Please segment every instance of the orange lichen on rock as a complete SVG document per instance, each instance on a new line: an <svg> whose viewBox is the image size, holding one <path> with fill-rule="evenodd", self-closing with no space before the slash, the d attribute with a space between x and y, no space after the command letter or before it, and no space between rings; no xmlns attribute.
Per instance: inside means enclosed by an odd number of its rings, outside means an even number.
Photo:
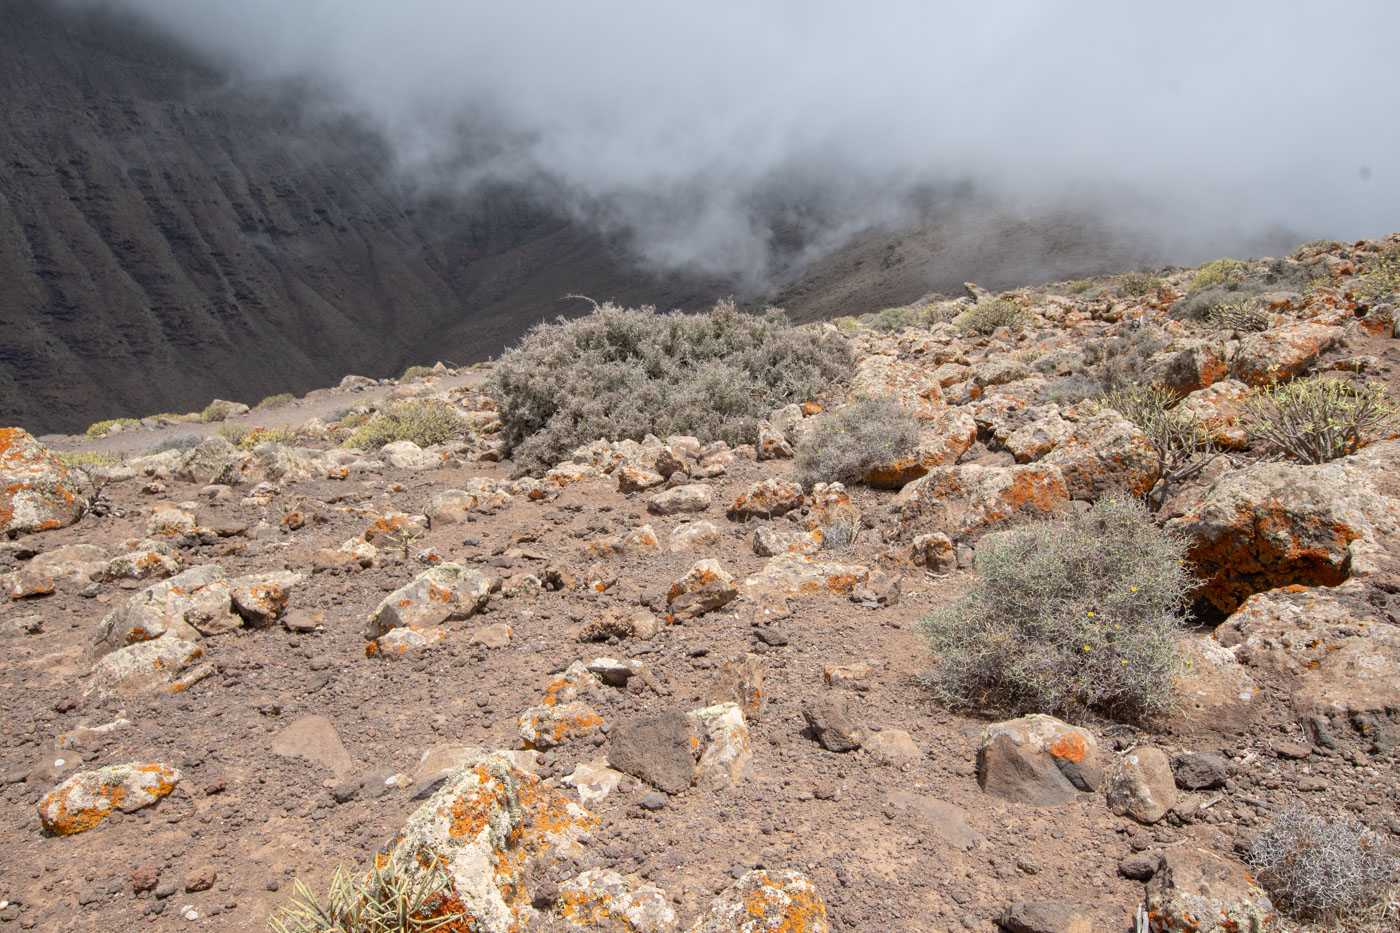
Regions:
<svg viewBox="0 0 1400 933"><path fill-rule="evenodd" d="M56 835L70 835L90 829L109 817L113 811L132 812L152 804L173 791L181 779L181 772L165 764L127 764L83 772L73 775L49 792L38 804L38 812L44 829Z"/></svg>
<svg viewBox="0 0 1400 933"><path fill-rule="evenodd" d="M810 882L798 872L754 870L746 873L738 882L717 897L693 929L692 933L828 933L830 928L824 903Z"/></svg>
<svg viewBox="0 0 1400 933"><path fill-rule="evenodd" d="M72 476L66 466L52 453L21 428L0 428L0 536L53 530L73 524L81 514L84 502L75 494Z"/></svg>

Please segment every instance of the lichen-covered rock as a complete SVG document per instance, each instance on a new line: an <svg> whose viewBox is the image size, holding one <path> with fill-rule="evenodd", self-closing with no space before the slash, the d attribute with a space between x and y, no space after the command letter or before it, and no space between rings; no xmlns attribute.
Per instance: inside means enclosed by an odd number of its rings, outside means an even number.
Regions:
<svg viewBox="0 0 1400 933"><path fill-rule="evenodd" d="M1391 564L1390 551L1400 529L1400 499L1395 498L1394 480L1400 473L1400 441L1377 442L1348 457L1318 465L1287 462L1259 463L1219 476L1196 507L1167 523L1167 530L1185 535L1190 544L1189 558L1203 582L1196 593L1228 614L1254 593L1289 585L1336 586L1349 577L1367 576Z"/></svg>
<svg viewBox="0 0 1400 933"><path fill-rule="evenodd" d="M871 353L861 359L851 380L851 397L874 396L886 396L898 399L903 406L911 410L922 419L933 419L947 408L939 381L927 370L924 360L907 360L880 353Z"/></svg>
<svg viewBox="0 0 1400 933"><path fill-rule="evenodd" d="M256 627L265 626L279 619L288 606L292 589L303 581L302 574L286 571L248 575L236 578L229 583L230 594L234 609L249 625Z"/></svg>
<svg viewBox="0 0 1400 933"><path fill-rule="evenodd" d="M666 477L654 471L630 463L618 467L613 473L618 479L618 491L624 493L639 492L660 485L666 481Z"/></svg>
<svg viewBox="0 0 1400 933"><path fill-rule="evenodd" d="M735 883L715 898L706 912L700 917L689 933L829 933L826 908L816 889L800 872L755 870L746 873Z"/></svg>
<svg viewBox="0 0 1400 933"><path fill-rule="evenodd" d="M996 526L1006 523L1021 523L1054 516L1068 508L1070 497L1064 476L1059 467L1041 462L1010 467L992 467L969 465L937 468L904 488L895 498L902 530L911 537L920 533L942 532L956 541L977 537Z"/></svg>
<svg viewBox="0 0 1400 933"><path fill-rule="evenodd" d="M86 587L92 580L100 578L107 564L107 553L102 547L86 544L63 546L35 556L18 570L0 577L6 595L13 599L52 594L58 589L77 590Z"/></svg>
<svg viewBox="0 0 1400 933"><path fill-rule="evenodd" d="M1125 815L1143 824L1153 824L1162 819L1176 803L1177 794L1175 780L1166 754L1155 747L1138 747L1130 750L1111 761L1105 773L1104 781L1108 805L1116 815Z"/></svg>
<svg viewBox="0 0 1400 933"><path fill-rule="evenodd" d="M718 531L712 523L703 521L694 521L681 523L668 535L667 548L671 553L679 553L715 544L719 541Z"/></svg>
<svg viewBox="0 0 1400 933"><path fill-rule="evenodd" d="M590 739L599 733L605 723L603 719L590 705L576 701L537 706L526 710L519 719L518 732L528 749L547 749L569 742Z"/></svg>
<svg viewBox="0 0 1400 933"><path fill-rule="evenodd" d="M782 432L767 421L759 422L758 431L758 442L756 446L756 460L763 461L781 459L791 459L794 452L792 446Z"/></svg>
<svg viewBox="0 0 1400 933"><path fill-rule="evenodd" d="M767 705L767 695L764 689L764 679L767 663L763 656L747 653L741 657L732 659L722 664L714 682L706 695L708 703L715 705L730 702L738 705L747 721L760 720Z"/></svg>
<svg viewBox="0 0 1400 933"><path fill-rule="evenodd" d="M803 505L805 498L801 486L793 482L771 478L753 484L733 502L727 513L735 521L743 521L753 518L770 518L782 515Z"/></svg>
<svg viewBox="0 0 1400 933"><path fill-rule="evenodd" d="M875 488L897 489L926 474L935 467L954 464L976 442L977 428L975 420L961 409L947 409L921 429L918 446L913 453L886 463L876 465L866 472L862 482Z"/></svg>
<svg viewBox="0 0 1400 933"><path fill-rule="evenodd" d="M243 624L242 619L233 612L231 590L220 565L207 564L195 567L148 587L102 619L93 638L92 647L99 652L158 638L169 632L183 638L196 638L200 635L211 636L235 630Z"/></svg>
<svg viewBox="0 0 1400 933"><path fill-rule="evenodd" d="M1115 411L1107 410L1095 416L1078 422L1069 436L1060 440L1041 462L1059 466L1071 499L1094 500L1111 491L1127 490L1134 496L1144 496L1156 482L1159 472L1150 444L1140 429Z"/></svg>
<svg viewBox="0 0 1400 933"><path fill-rule="evenodd" d="M490 594L490 582L483 574L450 562L438 565L392 593L382 601L371 616L366 631L367 639L376 639L393 628L404 627L431 627L453 620L469 618L485 604Z"/></svg>
<svg viewBox="0 0 1400 933"><path fill-rule="evenodd" d="M1232 651L1242 664L1283 677L1299 716L1377 713L1400 709L1400 631L1378 612L1358 593L1348 592L1348 586L1337 589L1292 586L1253 595L1215 631L1215 640Z"/></svg>
<svg viewBox="0 0 1400 933"><path fill-rule="evenodd" d="M1104 775L1096 740L1090 732L1046 715L1037 714L991 725L984 729L978 756L978 781L984 792L1015 802L1041 806L1053 806L1077 799L1078 794L1096 791Z"/></svg>
<svg viewBox="0 0 1400 933"><path fill-rule="evenodd" d="M1231 374L1242 382L1255 387L1268 386L1299 375L1314 363L1322 353L1338 344L1346 334L1343 327L1316 323L1305 322L1286 325L1250 335L1242 340L1231 365Z"/></svg>
<svg viewBox="0 0 1400 933"><path fill-rule="evenodd" d="M554 910L559 917L581 928L598 933L666 933L676 928L677 918L666 894L662 889L626 878L611 869L591 869L560 884Z"/></svg>
<svg viewBox="0 0 1400 933"><path fill-rule="evenodd" d="M449 876L449 890L439 913L461 912L465 929L478 933L515 933L530 928L537 916L527 869L535 859L566 856L575 850L580 835L597 826L596 818L532 775L520 770L503 754L482 754L467 761L406 821L388 857L411 873L426 865L441 864Z"/></svg>
<svg viewBox="0 0 1400 933"><path fill-rule="evenodd" d="M183 455L174 476L184 482L206 485L216 484L233 486L241 482L239 467L244 458L242 453L224 438L214 435L207 438Z"/></svg>
<svg viewBox="0 0 1400 933"><path fill-rule="evenodd" d="M667 603L673 603L684 594L695 592L714 582L732 585L734 581L733 575L723 569L717 560L707 559L694 563L684 576L673 582L667 592Z"/></svg>
<svg viewBox="0 0 1400 933"><path fill-rule="evenodd" d="M1033 410L1040 416L1026 420L1002 439L1002 444L1014 457L1018 463L1027 463L1041 459L1075 434L1075 425L1061 416L1057 406L1047 406L1047 410Z"/></svg>
<svg viewBox="0 0 1400 933"><path fill-rule="evenodd" d="M1173 688L1176 704L1153 717L1152 722L1160 731L1180 735L1235 735L1247 732L1265 703L1259 686L1231 651L1210 639L1187 638L1181 642L1182 661Z"/></svg>
<svg viewBox="0 0 1400 933"><path fill-rule="evenodd" d="M1149 883L1146 904L1149 933L1265 933L1273 913L1273 905L1264 891L1255 884L1244 866L1222 855L1192 845L1165 849L1160 867Z"/></svg>
<svg viewBox="0 0 1400 933"><path fill-rule="evenodd" d="M153 804L173 791L183 777L179 770L162 763L138 764L134 763L81 772L69 777L42 798L38 805L38 813L44 829L56 835L70 835L90 829L109 817L113 811L130 813Z"/></svg>
<svg viewBox="0 0 1400 933"><path fill-rule="evenodd" d="M95 664L93 670L93 688L104 695L181 690L214 672L212 664L203 661L205 651L198 644L167 636L126 646L106 655Z"/></svg>
<svg viewBox="0 0 1400 933"><path fill-rule="evenodd" d="M181 572L182 560L167 541L148 540L139 543L132 549L111 559L103 569L103 579L108 581L119 580L140 580L165 578Z"/></svg>
<svg viewBox="0 0 1400 933"><path fill-rule="evenodd" d="M800 596L818 593L830 593L846 595L869 580L870 572L866 566L824 562L792 553L783 553L770 558L757 574L745 580L742 588L745 594L756 599L764 595Z"/></svg>
<svg viewBox="0 0 1400 933"><path fill-rule="evenodd" d="M1226 377L1228 372L1225 357L1219 345L1208 341L1194 341L1166 359L1159 371L1157 381L1180 397L1185 396L1213 385Z"/></svg>
<svg viewBox="0 0 1400 933"><path fill-rule="evenodd" d="M392 659L416 656L438 645L445 636L444 630L435 626L430 627L402 627L391 630L366 646L366 655Z"/></svg>
<svg viewBox="0 0 1400 933"><path fill-rule="evenodd" d="M82 514L83 501L77 494L74 476L56 456L21 428L0 428L0 537L59 529L74 524Z"/></svg>

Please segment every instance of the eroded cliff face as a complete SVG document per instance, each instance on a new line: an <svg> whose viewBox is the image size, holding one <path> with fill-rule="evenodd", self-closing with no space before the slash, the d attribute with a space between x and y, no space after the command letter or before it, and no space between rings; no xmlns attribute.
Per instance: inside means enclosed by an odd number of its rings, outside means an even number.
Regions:
<svg viewBox="0 0 1400 933"><path fill-rule="evenodd" d="M0 406L4 421L42 431L79 430L98 418L197 408L216 394L253 401L272 392L302 392L352 371L381 376L442 357L459 364L486 357L538 320L569 310L558 299L571 292L663 303L694 298L694 289L641 276L611 244L556 217L519 192L496 190L452 203L415 196L394 173L386 146L349 120L328 117L293 91L249 88L128 18L36 0L3 0L0 9Z"/></svg>

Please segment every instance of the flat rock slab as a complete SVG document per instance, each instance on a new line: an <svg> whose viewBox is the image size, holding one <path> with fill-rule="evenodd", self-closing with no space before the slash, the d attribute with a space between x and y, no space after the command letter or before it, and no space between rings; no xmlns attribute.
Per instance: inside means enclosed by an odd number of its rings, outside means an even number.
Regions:
<svg viewBox="0 0 1400 933"><path fill-rule="evenodd" d="M315 715L296 720L276 736L272 746L273 753L283 757L302 758L327 769L339 777L346 775L353 769L353 763L334 726L326 716Z"/></svg>

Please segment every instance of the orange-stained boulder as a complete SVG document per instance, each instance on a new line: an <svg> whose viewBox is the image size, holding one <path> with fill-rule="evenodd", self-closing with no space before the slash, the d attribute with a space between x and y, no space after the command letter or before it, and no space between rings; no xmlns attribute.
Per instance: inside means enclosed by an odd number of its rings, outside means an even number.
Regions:
<svg viewBox="0 0 1400 933"><path fill-rule="evenodd" d="M1287 585L1334 586L1351 577L1370 575L1390 565L1389 548L1400 532L1400 499L1394 498L1394 477L1400 473L1400 442L1383 440L1354 454L1325 464L1312 465L1290 462L1260 463L1221 475L1194 508L1167 523L1167 530L1187 536L1190 560L1202 582L1196 593L1226 614L1233 611L1252 594Z"/></svg>
<svg viewBox="0 0 1400 933"><path fill-rule="evenodd" d="M1070 498L1064 475L1058 466L1040 462L1009 467L966 465L937 468L904 488L895 498L903 532L908 536L941 531L956 541L977 537L1001 523L1019 523L1058 515L1068 507Z"/></svg>
<svg viewBox="0 0 1400 933"><path fill-rule="evenodd" d="M730 518L737 521L744 521L750 518L769 518L779 516L800 507L805 500L801 486L793 482L775 479L768 479L753 484L734 501L728 512Z"/></svg>
<svg viewBox="0 0 1400 933"><path fill-rule="evenodd" d="M1155 485L1160 473L1151 445L1138 427L1115 411L1106 410L1095 416L1078 422L1068 436L1060 440L1052 451L1039 462L1058 466L1062 472L1069 495L1072 499L1093 500L1111 492L1126 490L1133 496L1143 496Z"/></svg>
<svg viewBox="0 0 1400 933"><path fill-rule="evenodd" d="M0 428L0 536L55 530L75 523L82 513L83 501L76 493L74 477L57 457L21 428Z"/></svg>
<svg viewBox="0 0 1400 933"><path fill-rule="evenodd" d="M1315 362L1322 353L1340 342L1344 334L1343 327L1314 323L1296 323L1250 335L1242 340L1231 367L1232 376L1254 387L1271 385L1300 374Z"/></svg>
<svg viewBox="0 0 1400 933"><path fill-rule="evenodd" d="M1014 802L1040 806L1054 806L1077 799L1080 794L1096 791L1103 777L1103 769L1095 737L1087 730L1072 726L1048 715L1036 714L990 725L984 729L978 756L978 782L985 792Z"/></svg>
<svg viewBox="0 0 1400 933"><path fill-rule="evenodd" d="M38 805L38 812L44 829L57 835L70 835L90 829L109 817L114 810L129 813L151 805L174 790L182 776L180 771L168 765L154 763L111 766L72 775L43 797Z"/></svg>
<svg viewBox="0 0 1400 933"><path fill-rule="evenodd" d="M577 845L580 835L596 827L597 819L534 776L516 768L504 753L483 753L468 760L406 821L388 857L411 874L426 865L441 864L449 877L447 896L437 905L436 916L459 912L463 917L447 928L457 933L517 933L530 928L537 916L527 869L535 861L567 856Z"/></svg>
<svg viewBox="0 0 1400 933"><path fill-rule="evenodd" d="M959 409L948 409L926 424L921 431L917 449L909 455L875 466L862 478L866 484L876 488L897 489L925 474L934 467L953 464L973 445L977 435L977 424L971 416Z"/></svg>

